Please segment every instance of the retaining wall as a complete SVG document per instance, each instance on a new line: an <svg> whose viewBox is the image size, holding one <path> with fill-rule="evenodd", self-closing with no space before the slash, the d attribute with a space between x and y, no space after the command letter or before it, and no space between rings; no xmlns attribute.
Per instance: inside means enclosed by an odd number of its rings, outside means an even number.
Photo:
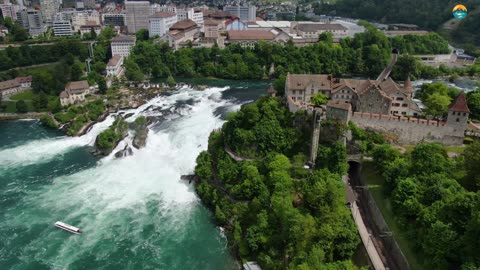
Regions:
<svg viewBox="0 0 480 270"><path fill-rule="evenodd" d="M383 133L393 133L396 137L398 143L402 144L411 145L416 144L422 141L433 142L440 142L446 145L460 145L463 143L464 135L464 131L454 126L447 125L445 122L413 118L409 118L396 116L375 114L356 112L352 115L351 120L359 126L363 128L368 128Z"/></svg>

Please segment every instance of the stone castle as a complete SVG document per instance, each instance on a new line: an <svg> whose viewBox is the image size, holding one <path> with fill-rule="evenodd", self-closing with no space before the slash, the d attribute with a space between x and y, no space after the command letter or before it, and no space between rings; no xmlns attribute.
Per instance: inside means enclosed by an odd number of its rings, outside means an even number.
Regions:
<svg viewBox="0 0 480 270"><path fill-rule="evenodd" d="M317 110L310 102L312 96L320 92L330 98L326 108L326 119L335 119L345 123L352 121L362 128L368 128L383 133L390 133L397 143L410 145L425 141L436 141L448 145L461 145L463 141L468 118L470 112L467 105L466 98L463 92L459 94L449 107L447 121L445 122L422 119L418 118L421 114L421 109L413 100L414 89L409 78L402 84L398 84L389 77L398 55L394 53L391 62L376 80L334 78L330 75L288 74L286 78L285 93L289 110L294 113L300 110L311 112Z"/></svg>

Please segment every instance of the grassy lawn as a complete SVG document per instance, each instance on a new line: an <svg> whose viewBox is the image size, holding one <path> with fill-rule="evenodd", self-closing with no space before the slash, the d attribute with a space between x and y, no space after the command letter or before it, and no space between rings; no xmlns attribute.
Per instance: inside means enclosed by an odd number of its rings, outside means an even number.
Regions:
<svg viewBox="0 0 480 270"><path fill-rule="evenodd" d="M9 98L12 100L32 100L35 95L31 90L27 90L27 91L22 92L14 95Z"/></svg>
<svg viewBox="0 0 480 270"><path fill-rule="evenodd" d="M397 222L394 217L394 215L389 198L385 197L382 190L382 187L384 183L384 179L376 172L372 162L364 162L362 165L362 178L368 186L382 214L390 229L393 233L394 237L408 261L412 270L421 270L422 268L419 259L413 249L413 244L407 237L404 231Z"/></svg>

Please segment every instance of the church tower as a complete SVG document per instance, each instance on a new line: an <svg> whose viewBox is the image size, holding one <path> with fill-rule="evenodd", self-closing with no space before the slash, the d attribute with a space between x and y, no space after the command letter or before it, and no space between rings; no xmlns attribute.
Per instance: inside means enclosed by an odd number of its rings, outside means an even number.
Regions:
<svg viewBox="0 0 480 270"><path fill-rule="evenodd" d="M454 127L458 131L464 131L467 125L467 121L470 113L469 109L467 105L467 101L464 92L462 91L449 106L448 112L447 125Z"/></svg>

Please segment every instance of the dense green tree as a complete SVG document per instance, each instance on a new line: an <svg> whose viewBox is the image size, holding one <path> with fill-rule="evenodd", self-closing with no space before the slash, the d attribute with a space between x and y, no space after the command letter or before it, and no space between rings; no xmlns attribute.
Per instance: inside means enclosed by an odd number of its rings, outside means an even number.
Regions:
<svg viewBox="0 0 480 270"><path fill-rule="evenodd" d="M470 189L475 190L480 190L480 175L478 172L478 167L480 163L480 144L477 140L474 143L467 146L464 153L465 159L465 168L467 175L468 184L467 184Z"/></svg>
<svg viewBox="0 0 480 270"><path fill-rule="evenodd" d="M99 93L104 94L106 93L108 89L105 78L102 76L100 76L97 81L99 92Z"/></svg>
<svg viewBox="0 0 480 270"><path fill-rule="evenodd" d="M477 91L472 91L467 93L467 100L468 106L471 112L470 117L473 118L480 119L480 90L475 90Z"/></svg>
<svg viewBox="0 0 480 270"><path fill-rule="evenodd" d="M147 29L141 29L137 31L136 36L137 40L140 41L145 41L149 39L149 33Z"/></svg>
<svg viewBox="0 0 480 270"><path fill-rule="evenodd" d="M27 105L24 100L20 100L16 102L16 110L21 113L25 113L28 112L28 108Z"/></svg>
<svg viewBox="0 0 480 270"><path fill-rule="evenodd" d="M440 117L445 114L447 113L449 104L451 103L451 101L450 97L442 95L438 93L433 93L435 94L429 95L425 101L425 107L426 105L425 112L428 116L429 115L436 117Z"/></svg>
<svg viewBox="0 0 480 270"><path fill-rule="evenodd" d="M78 81L83 74L83 71L80 65L81 64L76 63L72 65L71 72L71 80L74 81Z"/></svg>
<svg viewBox="0 0 480 270"><path fill-rule="evenodd" d="M169 75L166 82L169 87L173 87L177 84L176 83L172 75Z"/></svg>
<svg viewBox="0 0 480 270"><path fill-rule="evenodd" d="M316 93L318 94L314 94L311 98L311 103L315 106L320 107L322 105L326 104L328 101L328 97L325 95L321 93Z"/></svg>

